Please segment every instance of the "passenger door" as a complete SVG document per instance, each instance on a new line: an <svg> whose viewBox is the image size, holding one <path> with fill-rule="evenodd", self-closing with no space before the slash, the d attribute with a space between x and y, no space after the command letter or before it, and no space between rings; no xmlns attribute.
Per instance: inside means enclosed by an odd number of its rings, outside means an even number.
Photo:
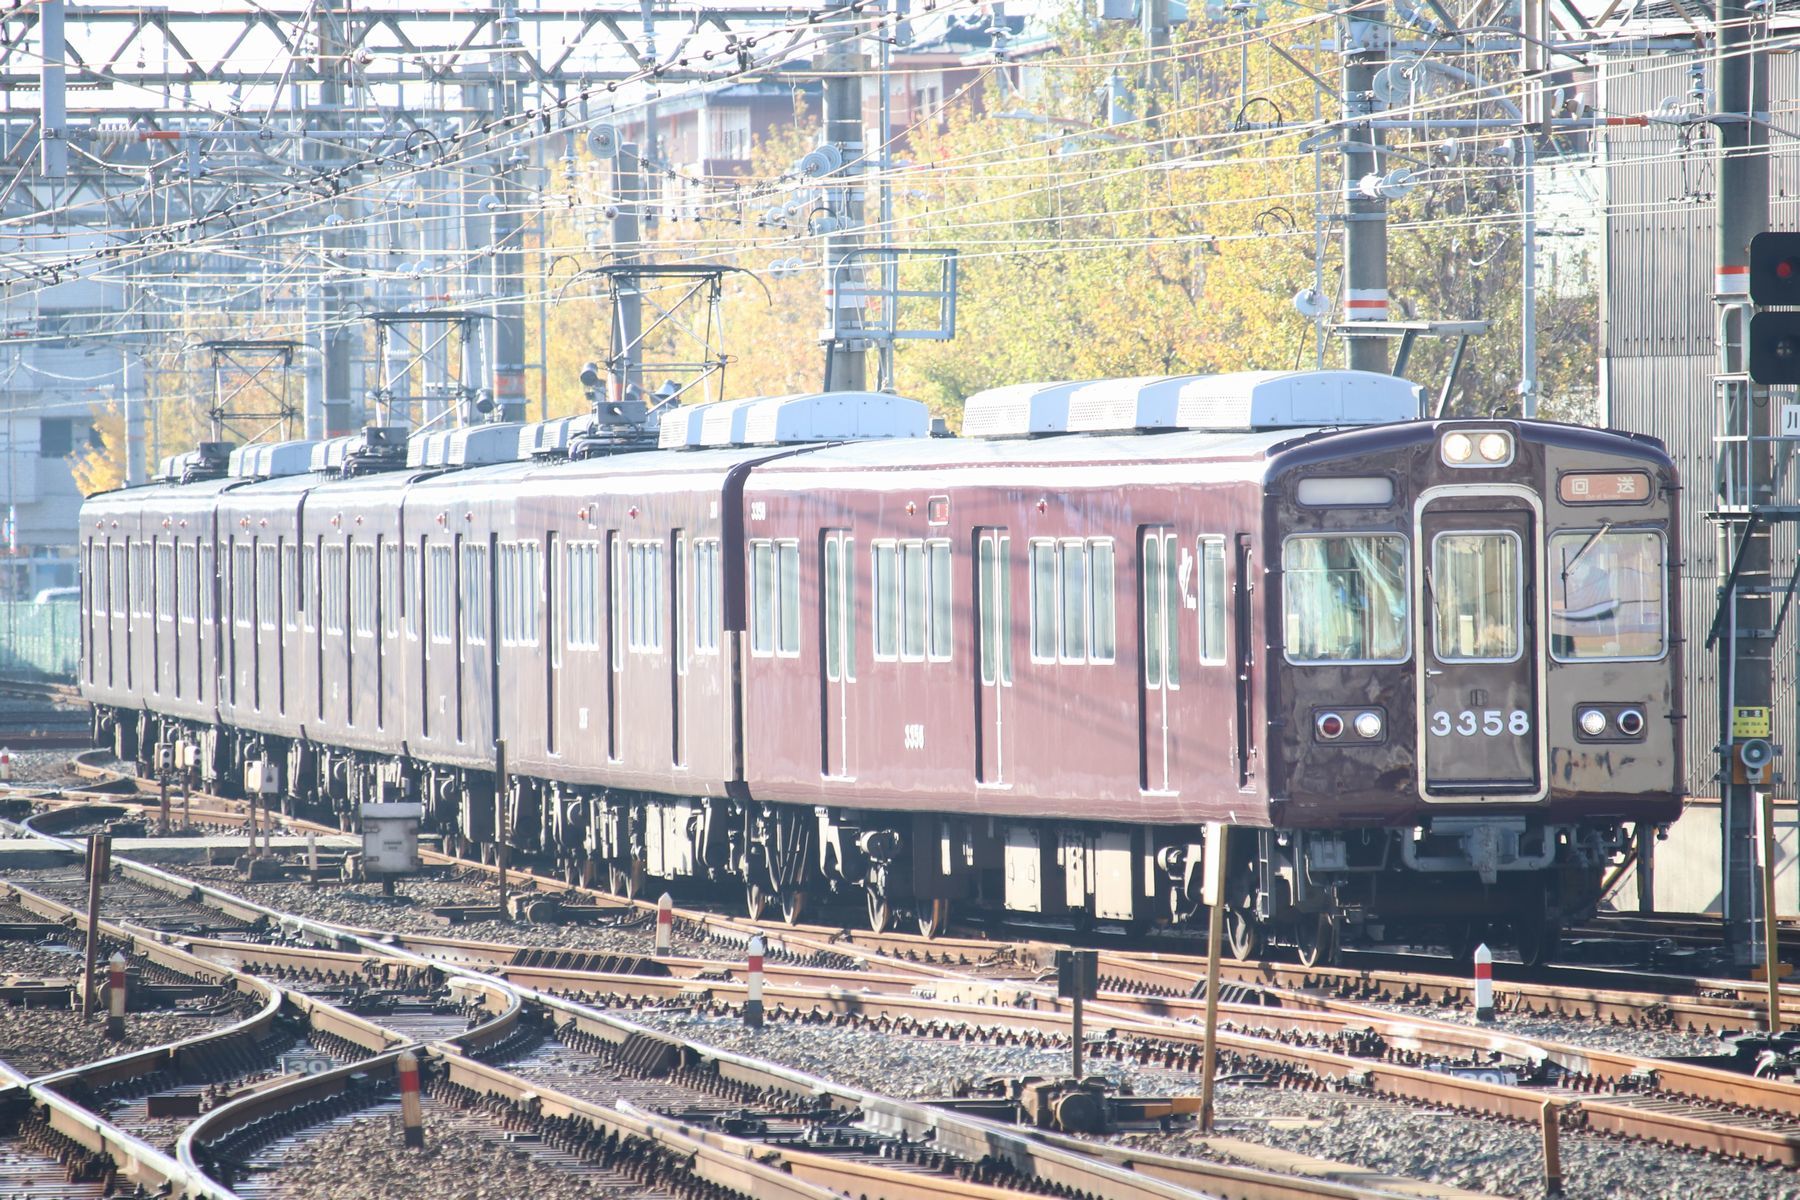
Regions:
<svg viewBox="0 0 1800 1200"><path fill-rule="evenodd" d="M982 786L999 787L1010 783L1006 767L1006 712L1013 674L1011 629L1012 623L1010 537L1005 529L984 529L976 532L977 595L976 656L979 667L977 695L977 783Z"/></svg>
<svg viewBox="0 0 1800 1200"><path fill-rule="evenodd" d="M856 673L856 611L854 601L855 539L843 530L826 531L822 537L822 601L819 608L822 622L823 690L821 707L822 773L829 778L851 779L853 773L849 758L849 716L851 709L851 692Z"/></svg>
<svg viewBox="0 0 1800 1200"><path fill-rule="evenodd" d="M1179 569L1180 550L1177 537L1167 526L1146 527L1140 534L1140 612L1141 732L1140 785L1143 791L1168 793L1178 790L1174 785L1174 733L1171 727L1171 693L1180 689L1180 630L1183 624L1183 603Z"/></svg>
<svg viewBox="0 0 1800 1200"><path fill-rule="evenodd" d="M1540 695L1542 670L1539 628L1540 526L1528 496L1458 490L1433 497L1429 493L1419 508L1416 545L1423 560L1420 623L1421 794L1428 800L1449 801L1538 799L1546 785Z"/></svg>

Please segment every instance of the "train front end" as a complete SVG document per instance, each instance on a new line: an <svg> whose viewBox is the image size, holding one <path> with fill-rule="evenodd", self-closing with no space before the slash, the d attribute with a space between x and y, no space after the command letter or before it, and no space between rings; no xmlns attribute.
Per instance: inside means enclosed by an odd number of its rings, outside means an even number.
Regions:
<svg viewBox="0 0 1800 1200"><path fill-rule="evenodd" d="M1528 960L1547 954L1560 929L1594 911L1606 868L1619 859L1629 835L1677 816L1682 790L1675 511L1677 484L1672 462L1653 439L1550 423L1500 420L1414 422L1325 435L1284 453L1271 463L1269 528L1278 530L1264 614L1270 627L1271 795L1276 826L1266 863L1269 918L1305 930L1361 925L1383 940L1437 931L1454 943L1511 939Z"/></svg>

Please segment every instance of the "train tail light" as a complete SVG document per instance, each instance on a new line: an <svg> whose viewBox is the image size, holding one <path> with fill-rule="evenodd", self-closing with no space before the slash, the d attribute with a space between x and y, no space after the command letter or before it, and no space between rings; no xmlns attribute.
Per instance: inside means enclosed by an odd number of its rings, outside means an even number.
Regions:
<svg viewBox="0 0 1800 1200"><path fill-rule="evenodd" d="M1334 712L1320 713L1316 719L1316 730L1323 739L1334 740L1342 736L1345 729L1345 722L1342 716Z"/></svg>
<svg viewBox="0 0 1800 1200"><path fill-rule="evenodd" d="M1366 711L1356 716L1354 720L1354 728L1360 737L1371 740L1377 738L1382 734L1383 722L1380 714L1372 711Z"/></svg>
<svg viewBox="0 0 1800 1200"><path fill-rule="evenodd" d="M1645 726L1645 718L1642 712L1636 709L1625 709L1617 715L1617 724L1620 732L1629 737L1635 737L1642 733Z"/></svg>
<svg viewBox="0 0 1800 1200"><path fill-rule="evenodd" d="M1599 737L1606 731L1607 721L1605 714L1597 709L1587 709L1580 714L1578 720L1583 733L1591 737Z"/></svg>

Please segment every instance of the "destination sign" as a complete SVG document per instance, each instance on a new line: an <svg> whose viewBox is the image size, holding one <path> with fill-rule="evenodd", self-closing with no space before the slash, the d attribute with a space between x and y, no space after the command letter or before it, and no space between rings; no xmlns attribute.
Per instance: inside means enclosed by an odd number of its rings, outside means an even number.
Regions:
<svg viewBox="0 0 1800 1200"><path fill-rule="evenodd" d="M1645 472L1627 471L1623 472L1594 472L1566 474L1559 479L1559 496L1563 502L1572 504L1591 503L1639 502L1651 497L1651 480Z"/></svg>

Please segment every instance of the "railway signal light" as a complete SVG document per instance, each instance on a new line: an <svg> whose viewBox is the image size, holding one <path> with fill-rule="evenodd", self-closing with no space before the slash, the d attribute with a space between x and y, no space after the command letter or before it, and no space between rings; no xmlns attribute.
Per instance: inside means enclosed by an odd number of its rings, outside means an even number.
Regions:
<svg viewBox="0 0 1800 1200"><path fill-rule="evenodd" d="M1751 301L1759 307L1800 307L1800 232L1772 231L1758 234L1751 241L1749 251L1749 288Z"/></svg>
<svg viewBox="0 0 1800 1200"><path fill-rule="evenodd" d="M1800 383L1800 311L1759 311L1752 315L1749 328L1749 375L1758 384L1785 384Z"/></svg>

